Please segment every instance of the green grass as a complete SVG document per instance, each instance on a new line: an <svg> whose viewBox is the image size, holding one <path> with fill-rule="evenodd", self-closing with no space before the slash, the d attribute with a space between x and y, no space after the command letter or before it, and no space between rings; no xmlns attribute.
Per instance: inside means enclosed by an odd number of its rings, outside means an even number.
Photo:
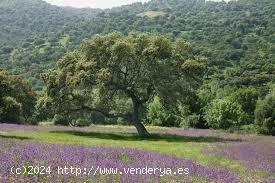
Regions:
<svg viewBox="0 0 275 183"><path fill-rule="evenodd" d="M24 140L29 139L36 141L48 143L77 144L99 146L107 146L124 147L135 148L163 153L179 157L188 158L194 160L203 165L212 165L229 168L241 175L243 174L247 175L252 174L260 179L269 176L266 172L260 171L254 171L252 172L246 167L239 162L220 156L214 156L204 152L204 150L214 148L227 141L239 141L235 139L228 139L220 137L198 137L180 136L163 133L164 134L158 134L154 133L151 138L142 138L133 133L128 133L126 127L115 127L109 126L107 127L92 127L87 131L78 131L71 129L71 131L50 130L28 131L27 132L21 131L0 132L0 138L12 138ZM165 129L150 127L149 130L154 132L155 131L163 130L164 132L168 129Z"/></svg>
<svg viewBox="0 0 275 183"><path fill-rule="evenodd" d="M42 142L56 143L69 144L79 144L88 145L105 146L126 147L143 149L150 151L154 151L176 156L180 157L184 157L193 159L203 164L214 164L220 166L224 166L232 168L240 172L245 172L246 168L240 164L229 159L223 157L211 156L201 152L206 148L214 148L214 144L210 144L213 143L222 142L223 139L216 137L184 137L172 135L164 135L153 134L151 138L147 139L141 138L135 134L127 133L112 133L90 132L68 131L39 131L27 132L17 131L13 132L4 133L4 135L2 131L2 136L7 136L21 138L26 138Z"/></svg>

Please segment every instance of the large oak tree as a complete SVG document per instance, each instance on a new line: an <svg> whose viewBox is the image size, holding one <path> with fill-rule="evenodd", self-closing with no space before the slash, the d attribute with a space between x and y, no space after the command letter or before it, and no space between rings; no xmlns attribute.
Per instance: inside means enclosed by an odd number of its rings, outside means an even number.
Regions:
<svg viewBox="0 0 275 183"><path fill-rule="evenodd" d="M67 113L78 110L87 110L100 112L108 117L115 116L127 116L127 114L112 114L111 112L115 98L131 99L132 109L128 114L128 119L131 124L135 126L140 136L149 136L148 132L142 123L140 119L141 112L148 101L150 101L154 96L158 95L166 107L175 107L178 101L184 100L188 98L188 93L195 90L199 86L206 67L205 59L200 58L193 55L191 45L183 40L179 39L174 41L164 36L146 33L132 33L126 36L120 33L115 32L105 35L98 35L90 39L84 40L80 50L66 54L58 63L58 68L43 75L43 79L46 85L44 100L51 104L55 107L59 106L55 112L67 111Z"/></svg>

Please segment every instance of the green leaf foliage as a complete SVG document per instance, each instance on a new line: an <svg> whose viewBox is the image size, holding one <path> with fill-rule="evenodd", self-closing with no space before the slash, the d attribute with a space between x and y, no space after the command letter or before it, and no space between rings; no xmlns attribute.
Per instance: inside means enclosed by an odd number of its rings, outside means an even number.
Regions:
<svg viewBox="0 0 275 183"><path fill-rule="evenodd" d="M207 124L211 127L215 129L228 129L231 127L241 126L243 121L244 113L241 108L241 107L237 102L233 101L228 98L224 98L222 99L216 99L212 101L206 109L204 117L207 122Z"/></svg>
<svg viewBox="0 0 275 183"><path fill-rule="evenodd" d="M262 100L258 101L255 113L255 116L256 124L259 125L260 129L260 133L266 134L270 134L275 135L275 90L273 90Z"/></svg>
<svg viewBox="0 0 275 183"><path fill-rule="evenodd" d="M0 122L20 123L25 122L25 123L29 122L29 119L33 116L35 109L36 99L36 95L33 91L29 83L28 83L22 79L16 76L11 75L7 72L4 69L3 71L0 67Z"/></svg>

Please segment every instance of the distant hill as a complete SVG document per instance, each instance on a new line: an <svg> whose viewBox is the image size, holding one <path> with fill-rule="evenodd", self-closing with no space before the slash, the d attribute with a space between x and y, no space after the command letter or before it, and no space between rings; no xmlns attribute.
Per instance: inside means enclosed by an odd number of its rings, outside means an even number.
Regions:
<svg viewBox="0 0 275 183"><path fill-rule="evenodd" d="M91 37L96 34L102 34L114 31L119 31L125 34L134 31L162 33L172 37L183 37L192 44L196 53L209 58L209 78L216 79L222 83L237 86L256 86L260 87L275 80L274 54L275 50L274 45L275 41L274 26L274 0L242 0L226 2L206 2L202 0L153 0L145 4L137 3L108 10L63 8L51 5L41 0L0 0L0 67L4 67L13 73L26 77L38 91L43 87L39 76L44 70L55 67L57 60L62 57L64 53L79 48L82 39Z"/></svg>
<svg viewBox="0 0 275 183"><path fill-rule="evenodd" d="M19 41L25 41L26 39L41 33L47 33L51 31L56 31L73 22L79 21L84 13L80 10L68 8L62 8L55 6L50 5L44 1L36 0L0 0L0 7L1 17L0 21L1 25L1 45L8 43L12 45L17 45ZM90 10L87 12L96 12Z"/></svg>
<svg viewBox="0 0 275 183"><path fill-rule="evenodd" d="M52 68L57 60L57 59L61 57L65 51L69 49L69 35L65 34L64 31L67 27L73 27L80 22L84 21L88 18L91 18L101 10L62 8L51 5L41 0L1 0L0 3L0 53L0 65L17 74L23 75L32 81L34 85L41 88L41 83L38 75L45 69ZM81 38L79 37L76 44L79 44Z"/></svg>

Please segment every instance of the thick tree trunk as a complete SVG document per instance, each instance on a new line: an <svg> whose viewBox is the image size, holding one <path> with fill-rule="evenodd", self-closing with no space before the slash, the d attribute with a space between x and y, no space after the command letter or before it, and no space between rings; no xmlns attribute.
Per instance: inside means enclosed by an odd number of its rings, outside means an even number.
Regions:
<svg viewBox="0 0 275 183"><path fill-rule="evenodd" d="M133 124L136 128L138 133L141 137L149 137L150 135L149 133L143 124L140 122L139 115L141 104L137 101L133 99L132 98L133 104L133 109L132 120L131 120Z"/></svg>

